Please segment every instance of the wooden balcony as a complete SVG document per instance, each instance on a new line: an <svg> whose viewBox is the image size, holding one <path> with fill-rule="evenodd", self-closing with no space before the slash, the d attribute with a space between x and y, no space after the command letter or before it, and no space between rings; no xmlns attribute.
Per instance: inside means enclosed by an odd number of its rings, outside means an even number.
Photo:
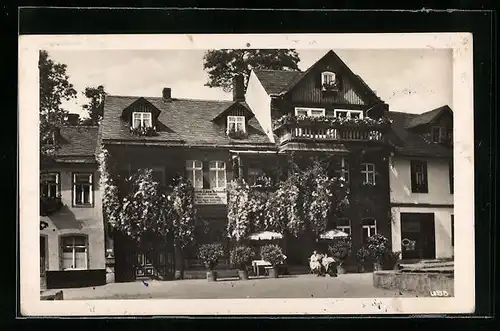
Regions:
<svg viewBox="0 0 500 331"><path fill-rule="evenodd" d="M318 119L296 118L288 116L289 118L281 119L275 125L274 131L278 138L279 145L292 141L300 141L305 142L309 141L320 142L367 142L371 141L376 142L384 142L384 135L390 127L390 122L384 119L380 120L365 119L361 120L344 120L335 118L331 119L327 118Z"/></svg>

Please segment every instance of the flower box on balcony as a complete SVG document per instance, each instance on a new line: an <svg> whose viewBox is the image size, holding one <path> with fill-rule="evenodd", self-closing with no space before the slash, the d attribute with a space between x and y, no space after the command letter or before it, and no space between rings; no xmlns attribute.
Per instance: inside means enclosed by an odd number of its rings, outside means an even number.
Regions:
<svg viewBox="0 0 500 331"><path fill-rule="evenodd" d="M322 91L325 92L335 92L339 91L340 87L340 86L338 82L333 82L329 83L324 83L322 86Z"/></svg>
<svg viewBox="0 0 500 331"><path fill-rule="evenodd" d="M41 197L40 198L40 216L49 216L57 212L61 209L63 205L60 197L47 197L43 196Z"/></svg>
<svg viewBox="0 0 500 331"><path fill-rule="evenodd" d="M148 127L140 126L135 128L131 127L130 126L130 131L133 135L140 136L145 136L149 137L153 136L157 136L158 134L156 130L156 127Z"/></svg>
<svg viewBox="0 0 500 331"><path fill-rule="evenodd" d="M248 133L242 130L236 130L232 129L234 130L229 130L226 132L227 136L233 139L244 139L248 137Z"/></svg>

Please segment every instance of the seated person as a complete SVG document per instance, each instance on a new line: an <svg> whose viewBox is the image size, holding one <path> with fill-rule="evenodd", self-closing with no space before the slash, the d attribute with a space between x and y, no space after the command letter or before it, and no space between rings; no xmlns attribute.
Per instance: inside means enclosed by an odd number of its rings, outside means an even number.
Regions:
<svg viewBox="0 0 500 331"><path fill-rule="evenodd" d="M322 255L320 254L316 251L315 250L309 259L310 270L314 273L316 273L318 276L322 274L322 265L321 263Z"/></svg>

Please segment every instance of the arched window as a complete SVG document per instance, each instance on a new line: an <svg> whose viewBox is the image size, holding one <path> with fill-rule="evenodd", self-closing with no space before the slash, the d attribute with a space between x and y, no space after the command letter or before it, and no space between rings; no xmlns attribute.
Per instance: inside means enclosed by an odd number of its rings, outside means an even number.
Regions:
<svg viewBox="0 0 500 331"><path fill-rule="evenodd" d="M351 223L349 219L345 218L342 218L337 221L337 225L336 228L341 231L345 232L346 234L351 235Z"/></svg>
<svg viewBox="0 0 500 331"><path fill-rule="evenodd" d="M322 84L322 88L323 90L334 89L336 86L337 82L337 78L335 73L327 71L323 72L322 71L321 80Z"/></svg>
<svg viewBox="0 0 500 331"><path fill-rule="evenodd" d="M368 238L377 234L376 220L372 218L366 218L362 220L362 241L363 243L367 243Z"/></svg>
<svg viewBox="0 0 500 331"><path fill-rule="evenodd" d="M60 237L61 249L61 270L77 270L88 269L88 237L85 235L75 235L64 235Z"/></svg>

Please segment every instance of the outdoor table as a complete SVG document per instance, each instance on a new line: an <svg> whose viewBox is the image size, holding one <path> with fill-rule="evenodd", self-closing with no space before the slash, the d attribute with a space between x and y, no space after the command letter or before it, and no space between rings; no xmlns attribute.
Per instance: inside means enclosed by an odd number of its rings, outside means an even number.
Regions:
<svg viewBox="0 0 500 331"><path fill-rule="evenodd" d="M260 268L262 268L266 266L271 266L271 263L268 262L263 260L254 260L253 259L252 264L253 271L256 276L260 276Z"/></svg>

